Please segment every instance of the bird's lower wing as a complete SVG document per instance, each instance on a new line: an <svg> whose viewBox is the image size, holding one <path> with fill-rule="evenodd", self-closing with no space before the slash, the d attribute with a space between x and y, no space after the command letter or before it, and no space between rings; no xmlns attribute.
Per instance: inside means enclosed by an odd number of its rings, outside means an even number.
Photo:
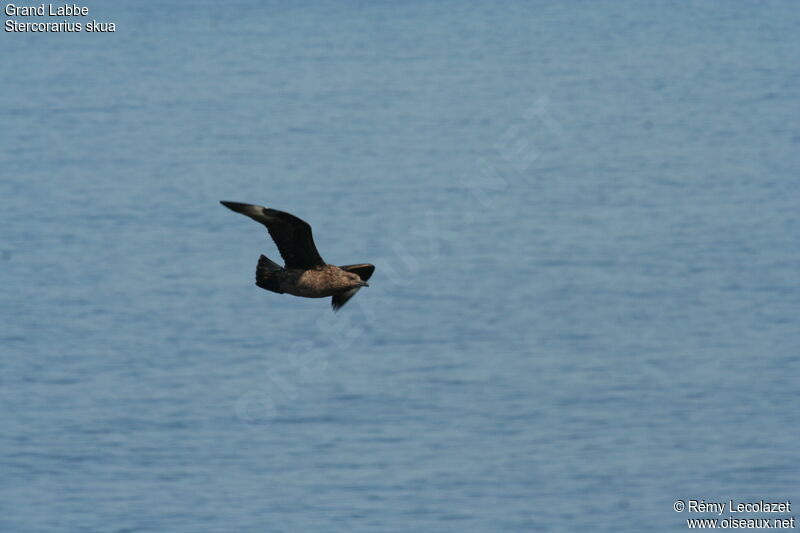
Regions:
<svg viewBox="0 0 800 533"><path fill-rule="evenodd" d="M339 266L339 268L346 271L355 273L364 281L370 280L369 279L375 270L375 266L371 264L356 264L352 265Z"/></svg>
<svg viewBox="0 0 800 533"><path fill-rule="evenodd" d="M333 296L331 304L334 311L337 311L349 301L359 290L359 288L355 288Z"/></svg>

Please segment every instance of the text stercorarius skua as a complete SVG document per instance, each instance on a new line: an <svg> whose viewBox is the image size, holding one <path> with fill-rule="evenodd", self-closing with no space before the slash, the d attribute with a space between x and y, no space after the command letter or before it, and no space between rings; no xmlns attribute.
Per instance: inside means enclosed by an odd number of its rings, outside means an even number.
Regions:
<svg viewBox="0 0 800 533"><path fill-rule="evenodd" d="M332 306L335 311L342 307L361 287L369 286L367 282L376 268L371 264L359 264L340 266L326 264L319 254L314 243L311 226L301 219L288 213L260 206L235 202L221 201L223 205L234 211L247 216L265 225L286 265L282 267L261 254L256 271L256 285L262 288L279 294L284 293L302 297L317 298L332 296Z"/></svg>

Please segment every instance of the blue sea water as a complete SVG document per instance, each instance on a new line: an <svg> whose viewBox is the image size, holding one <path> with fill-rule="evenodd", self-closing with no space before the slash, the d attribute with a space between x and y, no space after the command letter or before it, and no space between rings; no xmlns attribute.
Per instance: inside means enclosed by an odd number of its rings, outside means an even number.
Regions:
<svg viewBox="0 0 800 533"><path fill-rule="evenodd" d="M89 18L117 24L115 34L28 34L4 32L0 39L0 228L0 340L0 532L527 531L684 531L687 519L714 515L673 511L675 500L799 501L800 343L800 63L800 11L793 2L372 2L138 2L91 2ZM262 227L219 206L221 199L263 204L292 212L312 224L320 253L331 263L375 262L377 269L370 286L335 315L327 302L266 293L252 284L258 254L280 259Z"/></svg>

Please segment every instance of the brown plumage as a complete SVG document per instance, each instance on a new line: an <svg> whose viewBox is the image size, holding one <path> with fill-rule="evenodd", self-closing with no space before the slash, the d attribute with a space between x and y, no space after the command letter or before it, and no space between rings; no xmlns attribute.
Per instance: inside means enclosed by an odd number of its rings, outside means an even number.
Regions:
<svg viewBox="0 0 800 533"><path fill-rule="evenodd" d="M220 201L223 205L234 211L247 216L265 225L286 264L282 267L261 254L256 271L256 285L272 292L291 294L296 296L312 298L332 297L332 306L335 311L339 309L363 287L368 285L367 281L374 271L374 265L368 264L345 265L340 267L325 263L319 254L314 243L310 224L288 213L260 206L234 202Z"/></svg>

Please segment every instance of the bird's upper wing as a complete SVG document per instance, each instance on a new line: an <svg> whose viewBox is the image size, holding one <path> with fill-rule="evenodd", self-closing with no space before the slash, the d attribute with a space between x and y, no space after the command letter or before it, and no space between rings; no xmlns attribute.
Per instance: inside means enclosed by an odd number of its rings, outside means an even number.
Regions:
<svg viewBox="0 0 800 533"><path fill-rule="evenodd" d="M306 269L324 265L325 263L319 254L314 243L311 226L301 219L288 213L260 206L234 202L220 201L223 205L234 211L247 216L265 225L270 235L274 241L285 263L286 268L295 268Z"/></svg>
<svg viewBox="0 0 800 533"><path fill-rule="evenodd" d="M356 264L352 265L340 266L341 269L350 272L356 273L363 281L367 281L371 276L375 270L375 266L371 264ZM332 306L335 312L337 311L344 305L358 292L359 288L355 288L335 295L332 298Z"/></svg>

